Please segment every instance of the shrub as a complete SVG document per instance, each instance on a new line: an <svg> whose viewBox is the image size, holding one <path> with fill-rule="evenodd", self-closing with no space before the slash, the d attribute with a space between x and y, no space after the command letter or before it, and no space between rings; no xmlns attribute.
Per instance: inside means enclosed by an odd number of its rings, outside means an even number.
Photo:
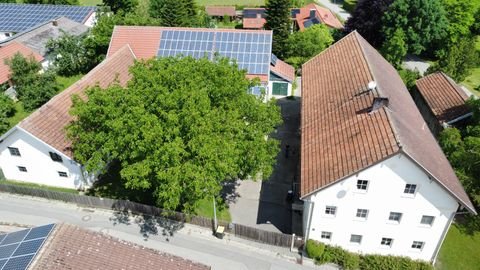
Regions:
<svg viewBox="0 0 480 270"><path fill-rule="evenodd" d="M319 260L323 253L325 248L325 246L324 244L314 240L309 239L306 244L306 250L308 257L309 257L316 260L315 261Z"/></svg>
<svg viewBox="0 0 480 270"><path fill-rule="evenodd" d="M433 266L426 262L419 261L415 261L409 258L403 257L388 256L374 255L366 255L362 256L360 264L360 269L365 270L433 270Z"/></svg>
<svg viewBox="0 0 480 270"><path fill-rule="evenodd" d="M357 2L357 0L345 0L342 5L343 9L350 13L352 13L354 10L356 6Z"/></svg>
<svg viewBox="0 0 480 270"><path fill-rule="evenodd" d="M330 246L326 245L323 254L319 261L321 263L325 263L329 262L334 263L340 266L344 269L351 270L358 269L360 262L360 256L356 254L347 251L339 247L335 246Z"/></svg>

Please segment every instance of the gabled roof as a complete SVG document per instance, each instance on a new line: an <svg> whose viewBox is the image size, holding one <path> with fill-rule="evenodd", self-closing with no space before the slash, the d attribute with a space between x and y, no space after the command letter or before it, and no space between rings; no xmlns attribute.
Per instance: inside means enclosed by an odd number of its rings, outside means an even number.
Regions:
<svg viewBox="0 0 480 270"><path fill-rule="evenodd" d="M235 6L206 6L206 13L210 16L226 16L224 15L231 16L236 16L236 11Z"/></svg>
<svg viewBox="0 0 480 270"><path fill-rule="evenodd" d="M213 57L217 52L221 55L236 58L239 68L246 67L247 71L247 77L252 78L257 77L264 82L268 81L271 50L271 31L261 31L230 29L184 28L154 27L150 26L115 26L107 55L107 59L121 47L128 44L136 56L141 59L147 59L157 56L161 57L164 54L170 56L179 53L196 57ZM254 36L261 36L262 42L239 42L249 38L255 39ZM225 41L226 34L230 34L231 41ZM189 36L190 34L197 36L191 42ZM250 47L250 53L244 53L249 51L246 49ZM201 39L198 38L199 34L203 35ZM177 49L177 45L183 47ZM205 48L200 47L205 44ZM225 49L224 53L221 49Z"/></svg>
<svg viewBox="0 0 480 270"><path fill-rule="evenodd" d="M263 28L266 23L266 9L264 8L245 8L243 11L243 17L242 21L243 25L243 28L248 29L263 29Z"/></svg>
<svg viewBox="0 0 480 270"><path fill-rule="evenodd" d="M300 31L302 31L313 24L322 23L326 25L331 28L342 29L343 25L337 17L328 9L315 4L311 3L299 9L299 13L295 15L295 19L299 27ZM310 10L315 10L315 17L319 21L313 21L309 22L310 18Z"/></svg>
<svg viewBox="0 0 480 270"><path fill-rule="evenodd" d="M126 85L127 82L131 77L129 73L129 67L134 64L135 57L128 46L124 46L115 53L92 70L81 79L68 88L57 95L18 124L18 126L62 153L71 158L73 157L71 149L71 143L66 137L65 127L71 122L73 118L69 113L72 103L71 99L72 95L79 95L83 96L84 91L89 87L98 85L104 89L113 83L117 82L122 85Z"/></svg>
<svg viewBox="0 0 480 270"><path fill-rule="evenodd" d="M271 72L280 77L292 83L295 78L295 68L290 65L279 59L277 59L274 65L272 62L270 69Z"/></svg>
<svg viewBox="0 0 480 270"><path fill-rule="evenodd" d="M57 224L48 237L40 251L28 269L37 270L42 270L47 269L52 270L75 269L148 269L191 270L207 270L212 268L205 265L188 260L169 254L165 253L117 239L108 235L80 228L72 225L64 224Z"/></svg>
<svg viewBox="0 0 480 270"><path fill-rule="evenodd" d="M11 72L10 68L5 62L5 60L10 59L17 53L23 54L22 55L27 58L32 57L38 62L44 61L44 58L40 55L29 48L17 42L12 42L7 45L0 48L0 84L8 82Z"/></svg>
<svg viewBox="0 0 480 270"><path fill-rule="evenodd" d="M96 10L96 7L90 6L58 5L36 4L25 4L3 3L0 6L0 26L0 31L7 32L21 32L47 21L63 16L82 24L85 23Z"/></svg>
<svg viewBox="0 0 480 270"><path fill-rule="evenodd" d="M448 161L426 125L396 70L366 41L358 33L354 31L303 65L302 72L302 92L301 127L302 131L301 154L301 196L305 197L319 190L396 154L402 153L408 156L429 175L471 212L475 212L474 208ZM368 113L375 97L388 97L388 105L381 107L373 113ZM376 81L376 88L368 92L368 84L372 81Z"/></svg>
<svg viewBox="0 0 480 270"><path fill-rule="evenodd" d="M12 42L18 42L23 44L43 56L45 56L47 52L46 47L47 42L51 39L57 39L65 33L75 36L79 36L85 34L89 28L83 24L71 20L65 17L60 17L45 22L15 35L7 40L0 41L0 46L3 46Z"/></svg>
<svg viewBox="0 0 480 270"><path fill-rule="evenodd" d="M470 113L470 111L465 103L468 98L466 94L452 79L442 72L438 72L426 76L416 81L416 85L419 92L423 97L434 115L435 115L439 122L448 122Z"/></svg>

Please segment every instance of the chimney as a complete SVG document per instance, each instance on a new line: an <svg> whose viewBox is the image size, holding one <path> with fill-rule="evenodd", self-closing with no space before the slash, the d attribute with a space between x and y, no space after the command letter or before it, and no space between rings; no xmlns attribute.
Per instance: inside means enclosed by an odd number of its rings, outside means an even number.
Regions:
<svg viewBox="0 0 480 270"><path fill-rule="evenodd" d="M53 20L52 23L53 26L58 26L58 24L57 20Z"/></svg>
<svg viewBox="0 0 480 270"><path fill-rule="evenodd" d="M310 19L314 19L316 16L316 9L310 9Z"/></svg>
<svg viewBox="0 0 480 270"><path fill-rule="evenodd" d="M385 106L388 106L389 102L389 99L385 97L376 97L373 99L373 103L370 112L369 112L370 114L375 112L379 110L381 108Z"/></svg>

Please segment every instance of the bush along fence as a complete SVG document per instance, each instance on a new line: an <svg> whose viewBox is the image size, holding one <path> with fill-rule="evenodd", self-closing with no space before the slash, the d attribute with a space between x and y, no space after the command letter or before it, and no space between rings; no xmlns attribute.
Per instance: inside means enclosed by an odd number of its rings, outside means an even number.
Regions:
<svg viewBox="0 0 480 270"><path fill-rule="evenodd" d="M427 262L415 260L405 257L373 255L361 255L347 251L339 247L335 246L326 245L320 242L313 240L308 240L306 244L306 250L307 256L313 259L316 264L334 263L342 267L342 269L349 270L434 270L433 266Z"/></svg>
<svg viewBox="0 0 480 270"><path fill-rule="evenodd" d="M105 198L62 192L53 191L15 185L0 183L0 192L4 192L45 198L52 200L57 200L76 204L83 207L100 208L123 212L131 212L131 213L162 217L181 223L186 223L208 228L213 230L214 223L213 219L199 216L189 215L178 212L168 211L152 206L125 200L121 200ZM225 232L230 233L238 237L259 242L266 244L285 247L303 247L303 238L287 234L266 231L242 225L219 220L218 225L225 227Z"/></svg>

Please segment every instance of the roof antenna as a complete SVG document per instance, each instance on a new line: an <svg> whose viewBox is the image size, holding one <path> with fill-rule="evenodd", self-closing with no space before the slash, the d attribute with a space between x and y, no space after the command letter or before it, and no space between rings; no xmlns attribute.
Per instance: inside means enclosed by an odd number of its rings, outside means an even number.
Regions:
<svg viewBox="0 0 480 270"><path fill-rule="evenodd" d="M369 91L373 91L375 88L376 90L377 84L375 81L370 81L368 84L368 89Z"/></svg>

